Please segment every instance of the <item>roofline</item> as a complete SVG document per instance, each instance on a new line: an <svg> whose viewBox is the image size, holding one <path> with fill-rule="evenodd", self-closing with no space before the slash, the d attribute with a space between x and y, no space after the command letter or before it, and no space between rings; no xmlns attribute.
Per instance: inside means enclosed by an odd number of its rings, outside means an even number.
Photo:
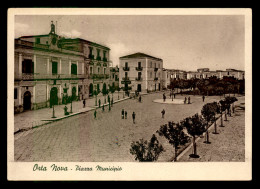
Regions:
<svg viewBox="0 0 260 189"><path fill-rule="evenodd" d="M136 52L138 53L135 53L127 55L120 57L118 58L121 59L128 59L130 58L126 56L129 56L140 53L141 54L145 55L146 56L134 57L137 58L151 58L156 59L162 61L163 61L163 59L149 55L141 52Z"/></svg>
<svg viewBox="0 0 260 189"><path fill-rule="evenodd" d="M108 50L110 50L110 48L106 46L93 42L80 38L65 38L62 40L72 40L73 41L78 40L89 43L95 46L98 46L106 48Z"/></svg>

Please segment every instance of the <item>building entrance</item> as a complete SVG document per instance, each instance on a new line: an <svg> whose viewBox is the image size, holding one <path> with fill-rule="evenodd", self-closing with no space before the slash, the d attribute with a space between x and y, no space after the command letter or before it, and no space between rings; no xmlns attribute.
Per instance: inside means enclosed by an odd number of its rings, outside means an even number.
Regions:
<svg viewBox="0 0 260 189"><path fill-rule="evenodd" d="M31 93L28 91L24 93L23 104L23 109L26 110L31 110Z"/></svg>

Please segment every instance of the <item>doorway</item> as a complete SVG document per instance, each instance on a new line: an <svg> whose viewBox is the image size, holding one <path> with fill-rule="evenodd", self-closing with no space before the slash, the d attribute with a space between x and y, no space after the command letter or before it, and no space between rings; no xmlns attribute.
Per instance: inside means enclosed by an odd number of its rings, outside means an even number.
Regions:
<svg viewBox="0 0 260 189"><path fill-rule="evenodd" d="M54 105L58 105L58 89L55 87L53 87L50 92L50 107L52 107Z"/></svg>
<svg viewBox="0 0 260 189"><path fill-rule="evenodd" d="M140 92L141 92L141 84L138 84L137 87L137 91Z"/></svg>
<svg viewBox="0 0 260 189"><path fill-rule="evenodd" d="M28 91L27 90L24 94L23 103L23 109L26 110L31 110L31 93Z"/></svg>

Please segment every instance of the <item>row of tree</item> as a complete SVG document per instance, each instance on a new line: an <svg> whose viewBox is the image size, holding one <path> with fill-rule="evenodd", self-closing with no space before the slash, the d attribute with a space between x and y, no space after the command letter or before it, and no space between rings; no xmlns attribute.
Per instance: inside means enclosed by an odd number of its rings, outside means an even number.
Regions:
<svg viewBox="0 0 260 189"><path fill-rule="evenodd" d="M244 94L245 90L245 80L239 80L233 77L228 77L224 76L223 79L220 79L215 76L213 76L206 79L202 79L194 78L188 80L180 79L176 80L176 79L172 80L169 86L167 87L170 89L174 89L176 88L181 90L181 92L185 89L190 89L190 92L194 94L207 95L218 95L233 94L237 93L242 94Z"/></svg>
<svg viewBox="0 0 260 189"><path fill-rule="evenodd" d="M201 137L205 132L205 139L204 143L210 144L209 138L209 134L208 130L210 125L214 122L214 130L213 134L217 134L216 115L220 113L221 121L221 127L223 127L223 121L222 116L224 111L225 117L226 122L228 113L231 117L231 106L232 104L234 114L234 102L238 100L234 97L227 97L223 100L221 100L218 102L208 103L204 105L201 111L201 115L195 114L194 116L188 117L178 123L173 122L169 122L161 126L156 132L160 136L164 136L168 141L175 149L175 155L174 160L177 160L178 153L178 149L191 141L192 137L193 149L193 153L189 156L193 158L198 158L196 143L196 137ZM155 134L153 134L149 142L142 139L131 143L130 153L135 156L135 160L142 161L156 161L160 155L164 150L163 146L159 142Z"/></svg>

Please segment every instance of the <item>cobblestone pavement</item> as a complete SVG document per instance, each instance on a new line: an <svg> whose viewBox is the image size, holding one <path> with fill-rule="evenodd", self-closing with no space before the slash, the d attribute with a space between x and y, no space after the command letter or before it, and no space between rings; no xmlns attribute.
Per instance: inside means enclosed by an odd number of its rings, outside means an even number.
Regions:
<svg viewBox="0 0 260 189"><path fill-rule="evenodd" d="M14 115L14 132L18 131L18 130L31 128L35 126L38 126L53 121L42 121L45 120L52 120L53 110L52 108L42 108L44 109L40 109L33 111L28 111L17 114ZM87 111L91 110L95 105L95 98L91 98L86 100L86 105L84 109L83 106L83 101L77 101L73 102L72 107L72 112L75 113ZM65 105L56 105L55 107L54 105L55 113L55 117L59 118L64 116L64 109ZM113 95L114 96L113 100L116 101L119 99L123 99L123 95L124 94L115 92ZM104 96L101 95L103 94L99 94L97 98L97 103L100 98L102 105L104 102ZM67 104L68 112L70 112L71 108L71 104ZM112 97L111 93L109 97Z"/></svg>
<svg viewBox="0 0 260 189"><path fill-rule="evenodd" d="M113 105L110 113L107 106L104 113L101 109L97 109L97 117L95 121L92 111L88 112L65 119L40 127L27 131L15 134L14 149L15 161L62 161L107 162L111 161L118 162L131 162L135 161L129 150L132 141L136 141L140 139L149 140L154 133L159 129L160 125L167 123L169 121L179 121L188 116L194 115L195 113L200 112L203 105L202 100L200 96L191 96L191 100L192 104L179 105L175 104L163 104L151 102L155 99L162 98L162 93L155 93L142 96L142 104L135 99L129 99ZM175 153L173 147L169 145L165 139L157 135L160 141L166 150L160 157L158 161L169 161ZM127 119L121 119L121 110L124 109L129 113ZM207 97L204 103L220 100L219 97ZM134 110L136 114L136 124L133 123L131 114ZM165 118L161 118L161 112L163 108L166 111ZM182 99L186 96L177 95L176 98ZM169 98L168 93L166 98Z"/></svg>
<svg viewBox="0 0 260 189"><path fill-rule="evenodd" d="M178 161L180 162L184 162L188 161L193 162L220 162L218 161L225 162L241 162L245 161L245 116L244 103L244 99L240 99L236 104L236 109L234 114L230 118L228 115L228 121L223 121L224 127L217 127L217 132L220 134L211 134L214 130L212 127L210 134L210 140L211 144L207 144L203 143L204 139L200 139L197 143L197 154L201 157L197 158L190 158L189 156L192 152L193 147L184 154Z"/></svg>

